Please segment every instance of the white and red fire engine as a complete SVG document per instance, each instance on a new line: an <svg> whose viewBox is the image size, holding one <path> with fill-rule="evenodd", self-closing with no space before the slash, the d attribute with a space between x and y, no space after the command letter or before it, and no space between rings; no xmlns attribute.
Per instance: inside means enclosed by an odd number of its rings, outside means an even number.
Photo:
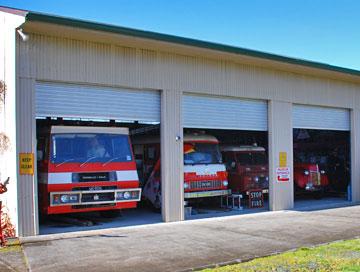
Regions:
<svg viewBox="0 0 360 272"><path fill-rule="evenodd" d="M225 166L222 162L222 157L219 148L219 141L213 136L202 134L188 134L184 136L184 196L185 200L189 201L200 198L221 196L230 194L232 192L228 188L228 177ZM141 137L134 140L134 152L139 162L138 168L144 181L143 192L144 197L147 199L157 208L161 208L160 148L159 138L151 137Z"/></svg>
<svg viewBox="0 0 360 272"><path fill-rule="evenodd" d="M115 211L128 208L135 208L141 197L141 191L134 157L132 151L128 128L106 127L60 126L52 126L48 131L38 134L38 164L39 204L42 214L54 214L95 211Z"/></svg>

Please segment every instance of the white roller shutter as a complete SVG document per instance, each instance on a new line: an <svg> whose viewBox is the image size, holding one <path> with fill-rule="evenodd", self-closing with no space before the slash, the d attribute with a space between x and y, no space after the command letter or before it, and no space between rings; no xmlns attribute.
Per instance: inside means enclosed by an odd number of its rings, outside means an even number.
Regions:
<svg viewBox="0 0 360 272"><path fill-rule="evenodd" d="M184 127L191 128L201 128L224 129L250 130L261 131L267 131L267 102L260 100L252 100L232 98L226 98L192 95L183 95L183 121Z"/></svg>
<svg viewBox="0 0 360 272"><path fill-rule="evenodd" d="M349 110L345 109L337 108L332 108L316 106L300 105L293 105L293 127L295 128L316 129L329 130L333 130L350 131L350 114Z"/></svg>
<svg viewBox="0 0 360 272"><path fill-rule="evenodd" d="M36 117L61 117L99 119L109 119L129 121L160 122L160 93L155 91L133 90L103 87L89 86L68 84L42 83L36 84Z"/></svg>

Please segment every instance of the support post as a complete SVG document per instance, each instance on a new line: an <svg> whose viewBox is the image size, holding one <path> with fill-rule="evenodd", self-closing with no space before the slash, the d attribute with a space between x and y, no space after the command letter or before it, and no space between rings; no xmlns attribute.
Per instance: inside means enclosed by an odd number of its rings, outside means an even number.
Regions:
<svg viewBox="0 0 360 272"><path fill-rule="evenodd" d="M293 174L293 138L292 115L292 104L288 102L270 100L268 104L269 134L269 207L271 211L290 209L294 208L294 197ZM286 182L278 182L277 178L276 169L284 164L284 158L286 166L290 168L290 179ZM279 163L281 159L283 163Z"/></svg>
<svg viewBox="0 0 360 272"><path fill-rule="evenodd" d="M163 90L161 96L161 166L162 212L163 221L168 222L184 220L184 200L183 177L183 138L182 115L182 92L170 90Z"/></svg>
<svg viewBox="0 0 360 272"><path fill-rule="evenodd" d="M360 109L355 108L351 110L351 201L355 203L360 201Z"/></svg>

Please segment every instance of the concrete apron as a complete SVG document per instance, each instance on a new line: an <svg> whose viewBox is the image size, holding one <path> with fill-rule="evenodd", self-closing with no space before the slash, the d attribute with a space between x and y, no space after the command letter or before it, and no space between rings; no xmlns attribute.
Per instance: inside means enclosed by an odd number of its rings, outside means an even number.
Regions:
<svg viewBox="0 0 360 272"><path fill-rule="evenodd" d="M21 238L27 259L32 271L63 271L69 268L78 271L179 271L219 264L238 262L289 250L305 246L310 246L342 239L348 239L360 236L360 206L345 207L313 211L281 211L242 215L169 223L165 223L113 229L88 231Z"/></svg>

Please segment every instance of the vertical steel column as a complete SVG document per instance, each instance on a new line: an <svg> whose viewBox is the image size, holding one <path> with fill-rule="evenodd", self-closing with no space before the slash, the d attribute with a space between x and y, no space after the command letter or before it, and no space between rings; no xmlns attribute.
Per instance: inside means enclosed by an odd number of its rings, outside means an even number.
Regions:
<svg viewBox="0 0 360 272"><path fill-rule="evenodd" d="M162 217L165 222L179 221L184 220L184 202L183 179L183 138L182 115L182 92L170 90L163 90L161 94L161 166L162 198Z"/></svg>
<svg viewBox="0 0 360 272"><path fill-rule="evenodd" d="M16 88L16 141L17 163L19 166L19 153L34 153L34 175L20 175L19 169L17 175L18 209L18 220L19 224L18 229L19 236L27 236L39 234L38 233L37 197L36 158L36 133L35 110L35 82L33 79L23 78L18 78L18 82Z"/></svg>
<svg viewBox="0 0 360 272"><path fill-rule="evenodd" d="M271 100L268 105L269 133L269 205L271 211L289 209L294 208L293 163L293 139L292 116L292 103ZM277 182L276 168L280 166L279 158L280 152L285 152L287 156L287 166L290 167L290 180L287 182Z"/></svg>
<svg viewBox="0 0 360 272"><path fill-rule="evenodd" d="M360 202L360 109L355 108L351 110L351 198L352 202Z"/></svg>

